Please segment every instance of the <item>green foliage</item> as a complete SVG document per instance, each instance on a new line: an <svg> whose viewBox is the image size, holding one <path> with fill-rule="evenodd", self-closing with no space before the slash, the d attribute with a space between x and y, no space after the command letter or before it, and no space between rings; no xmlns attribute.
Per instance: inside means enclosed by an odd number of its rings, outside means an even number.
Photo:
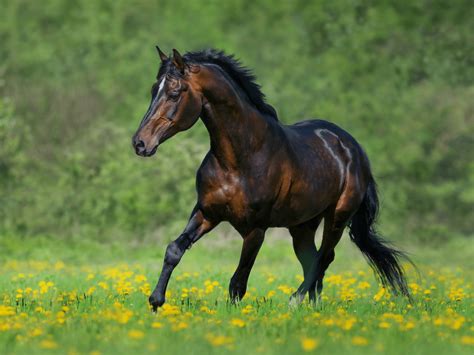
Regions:
<svg viewBox="0 0 474 355"><path fill-rule="evenodd" d="M23 2L2 0L0 24L0 77L4 83L0 88L0 185L2 230L27 235L52 234L103 239L141 237L163 226L169 231L168 238L183 225L195 202L194 173L209 146L206 131L201 124L161 146L157 158L142 161L132 153L130 140L148 104L148 92L158 69L155 43L168 51L173 47L184 51L208 47L216 47L234 53L256 72L270 103L275 105L283 122L290 123L309 117L321 117L337 123L353 134L367 150L383 197L383 229L394 238L442 240L457 235L473 235L474 193L474 119L474 9L470 1L438 1L418 0L403 4L397 1L304 1L286 2L238 0L201 2L191 1L130 2L122 0Z"/></svg>

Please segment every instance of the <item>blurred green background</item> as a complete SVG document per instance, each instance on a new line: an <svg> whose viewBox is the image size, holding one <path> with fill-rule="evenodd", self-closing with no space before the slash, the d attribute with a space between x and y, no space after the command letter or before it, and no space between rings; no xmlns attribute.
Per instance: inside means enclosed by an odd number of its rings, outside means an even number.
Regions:
<svg viewBox="0 0 474 355"><path fill-rule="evenodd" d="M163 145L154 158L146 159L137 158L131 146L131 138L149 103L149 91L160 64L154 47L157 43L168 53L173 47L183 52L210 47L233 53L255 72L270 103L275 106L282 121L288 124L307 118L323 118L336 123L352 133L369 154L382 197L381 229L392 240L438 246L453 238L466 240L474 234L474 7L472 1L415 0L411 1L273 1L237 0L215 1L131 1L119 0L95 1L40 1L0 0L0 234L3 246L37 238L70 242L77 240L137 243L175 238L184 226L196 198L194 184L195 172L209 146L207 133L201 122Z"/></svg>

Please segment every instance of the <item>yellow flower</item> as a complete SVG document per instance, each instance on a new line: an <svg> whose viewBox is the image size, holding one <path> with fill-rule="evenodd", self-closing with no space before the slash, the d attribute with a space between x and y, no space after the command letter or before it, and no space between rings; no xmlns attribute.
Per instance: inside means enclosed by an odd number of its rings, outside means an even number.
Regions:
<svg viewBox="0 0 474 355"><path fill-rule="evenodd" d="M380 322L379 324L379 328L386 329L390 328L391 327L390 323L386 322Z"/></svg>
<svg viewBox="0 0 474 355"><path fill-rule="evenodd" d="M152 328L156 328L156 329L164 327L163 326L163 324L159 322L154 322L151 324Z"/></svg>
<svg viewBox="0 0 474 355"><path fill-rule="evenodd" d="M269 284L274 282L275 281L275 277L271 276L268 276L267 280L267 284L268 282Z"/></svg>
<svg viewBox="0 0 474 355"><path fill-rule="evenodd" d="M386 296L386 292L385 288L382 287L377 293L378 294L374 295L373 299L377 302L381 300L382 299L385 294Z"/></svg>
<svg viewBox="0 0 474 355"><path fill-rule="evenodd" d="M284 293L288 295L292 293L293 289L290 287L286 285L281 285L277 287L277 289Z"/></svg>
<svg viewBox="0 0 474 355"><path fill-rule="evenodd" d="M145 336L144 332L143 332L139 330L131 330L128 332L128 336L129 338L138 340L143 338Z"/></svg>
<svg viewBox="0 0 474 355"><path fill-rule="evenodd" d="M10 316L15 314L15 312L14 308L10 306L0 305L0 316Z"/></svg>
<svg viewBox="0 0 474 355"><path fill-rule="evenodd" d="M272 290L270 290L267 294L266 298L267 297L268 298L272 298L276 293L276 291Z"/></svg>
<svg viewBox="0 0 474 355"><path fill-rule="evenodd" d="M356 336L352 338L352 344L355 345L360 346L364 346L368 344L368 340L365 338L360 336Z"/></svg>
<svg viewBox="0 0 474 355"><path fill-rule="evenodd" d="M177 315L181 313L179 308L176 306L170 305L166 303L165 303L161 309L161 314L165 316L172 316Z"/></svg>
<svg viewBox="0 0 474 355"><path fill-rule="evenodd" d="M243 310L242 308L242 313L244 314L248 314L253 312L253 306L251 305L247 305Z"/></svg>
<svg viewBox="0 0 474 355"><path fill-rule="evenodd" d="M232 337L231 337L220 335L215 336L210 334L206 336L206 340L212 345L217 347L218 346L222 346L229 345L233 344L234 340Z"/></svg>
<svg viewBox="0 0 474 355"><path fill-rule="evenodd" d="M467 345L474 345L474 337L472 336L464 336L462 337L461 338L461 343Z"/></svg>
<svg viewBox="0 0 474 355"><path fill-rule="evenodd" d="M98 286L105 290L107 290L109 287L107 283L102 281L98 283Z"/></svg>
<svg viewBox="0 0 474 355"><path fill-rule="evenodd" d="M34 328L30 333L31 336L34 337L39 336L43 334L43 330L39 328Z"/></svg>
<svg viewBox="0 0 474 355"><path fill-rule="evenodd" d="M172 327L173 332L174 331L178 331L188 328L188 324L184 322L180 322L178 323Z"/></svg>
<svg viewBox="0 0 474 355"><path fill-rule="evenodd" d="M409 321L404 324L400 326L400 329L405 331L408 330L415 328L415 323L410 321Z"/></svg>
<svg viewBox="0 0 474 355"><path fill-rule="evenodd" d="M304 338L301 339L301 346L304 351L311 351L315 349L316 349L319 344L319 343L316 339L304 337Z"/></svg>
<svg viewBox="0 0 474 355"><path fill-rule="evenodd" d="M245 326L245 321L244 321L241 319L235 318L230 321L230 323L231 325L242 328L243 327Z"/></svg>
<svg viewBox="0 0 474 355"><path fill-rule="evenodd" d="M52 340L44 339L46 340L42 340L39 345L41 349L56 349L58 346L58 344Z"/></svg>

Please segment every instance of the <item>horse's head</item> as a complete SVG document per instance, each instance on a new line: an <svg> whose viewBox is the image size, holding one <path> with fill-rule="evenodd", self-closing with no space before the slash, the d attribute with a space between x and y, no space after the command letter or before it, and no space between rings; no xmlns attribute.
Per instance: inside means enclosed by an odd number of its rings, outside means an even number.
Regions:
<svg viewBox="0 0 474 355"><path fill-rule="evenodd" d="M201 113L203 103L202 95L198 86L192 79L193 74L199 69L196 66L187 64L181 55L174 48L172 57L167 56L156 46L161 60L161 65L157 76L157 80L153 85L151 89L151 102L147 111L143 118L137 131L133 137L132 142L137 154L144 157L152 156L156 151L160 144L177 133L188 129L196 122Z"/></svg>

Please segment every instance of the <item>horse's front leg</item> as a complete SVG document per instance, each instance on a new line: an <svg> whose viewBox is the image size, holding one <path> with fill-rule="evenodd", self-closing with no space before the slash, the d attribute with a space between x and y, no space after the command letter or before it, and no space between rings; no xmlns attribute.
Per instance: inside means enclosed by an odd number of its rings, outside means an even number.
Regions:
<svg viewBox="0 0 474 355"><path fill-rule="evenodd" d="M229 289L229 294L232 302L241 300L244 296L246 292L248 279L252 268L256 258L264 239L265 230L261 229L255 229L250 232L242 235L244 239L239 264L230 282Z"/></svg>
<svg viewBox="0 0 474 355"><path fill-rule="evenodd" d="M205 218L203 214L199 209L195 208L185 229L179 237L168 245L164 259L163 267L157 284L149 299L150 304L155 312L158 307L163 305L165 301L165 293L169 280L174 269L178 264L185 251L189 248L206 233L213 229L215 225Z"/></svg>

